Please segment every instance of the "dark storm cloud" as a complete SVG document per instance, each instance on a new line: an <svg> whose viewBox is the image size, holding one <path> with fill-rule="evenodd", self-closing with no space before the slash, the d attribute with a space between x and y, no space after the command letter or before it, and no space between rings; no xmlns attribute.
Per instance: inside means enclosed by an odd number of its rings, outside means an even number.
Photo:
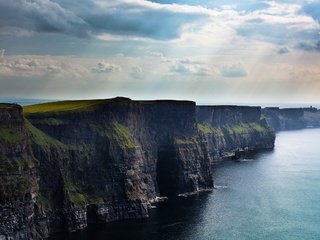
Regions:
<svg viewBox="0 0 320 240"><path fill-rule="evenodd" d="M97 35L107 33L122 35L128 35L158 39L162 40L171 39L179 37L183 25L208 16L196 8L194 13L192 7L180 9L176 6L172 7L168 5L162 6L158 4L141 1L122 1L120 0L100 2L96 2L89 0L86 1L82 0L78 1L62 0L53 1L47 0L16 0L14 1L0 0L0 36L9 33L17 33L17 29L22 31L47 32L64 33L78 36Z"/></svg>
<svg viewBox="0 0 320 240"><path fill-rule="evenodd" d="M16 0L14 1L0 0L0 27L1 35L6 35L3 33L9 33L14 30L14 32L21 30L41 32L55 32L68 33L78 35L85 35L86 33L87 24L82 19L78 17L70 11L61 7L59 4L48 0Z"/></svg>

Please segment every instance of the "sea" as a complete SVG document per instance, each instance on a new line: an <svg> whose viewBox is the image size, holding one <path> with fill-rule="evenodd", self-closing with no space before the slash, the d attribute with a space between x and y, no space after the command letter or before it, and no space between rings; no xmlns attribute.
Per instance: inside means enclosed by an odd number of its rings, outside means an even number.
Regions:
<svg viewBox="0 0 320 240"><path fill-rule="evenodd" d="M320 129L307 129L295 131L286 131L277 133L276 141L274 150L260 153L237 161L230 160L219 162L213 166L215 188L212 192L199 194L194 196L172 198L165 202L158 205L156 209L151 209L150 218L141 220L133 220L110 223L92 224L86 229L73 233L56 234L49 239L54 240L127 240L247 240L273 239L278 240L307 240L320 239Z"/></svg>

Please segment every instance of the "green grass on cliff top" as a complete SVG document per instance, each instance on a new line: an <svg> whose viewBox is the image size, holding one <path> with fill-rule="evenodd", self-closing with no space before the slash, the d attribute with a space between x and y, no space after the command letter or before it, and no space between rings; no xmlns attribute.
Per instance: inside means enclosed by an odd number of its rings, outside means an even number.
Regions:
<svg viewBox="0 0 320 240"><path fill-rule="evenodd" d="M84 110L87 111L93 110L98 106L107 101L105 100L100 99L98 100L78 100L62 101L45 103L26 106L23 108L25 113L40 113L53 112L74 111L80 111Z"/></svg>
<svg viewBox="0 0 320 240"><path fill-rule="evenodd" d="M131 99L123 97L115 97L117 98L105 99L81 100L71 100L52 102L38 104L25 106L23 107L24 113L28 114L39 113L62 112L71 111L93 111L98 107L104 104L111 103L128 103L151 104L194 104L194 102L188 101L168 100L164 100L132 101Z"/></svg>

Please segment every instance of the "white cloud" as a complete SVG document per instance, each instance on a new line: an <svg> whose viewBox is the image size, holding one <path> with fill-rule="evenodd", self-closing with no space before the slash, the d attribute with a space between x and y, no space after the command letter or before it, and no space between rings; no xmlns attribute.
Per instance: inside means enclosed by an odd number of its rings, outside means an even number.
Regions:
<svg viewBox="0 0 320 240"><path fill-rule="evenodd" d="M146 55L144 56L149 56L157 58L164 62L167 62L168 60L164 55L163 53L159 52L150 51L146 51L144 54Z"/></svg>
<svg viewBox="0 0 320 240"><path fill-rule="evenodd" d="M117 72L121 72L122 69L120 65L117 65L112 63L104 62L106 61L102 61L98 63L97 64L96 66L92 68L92 71L96 73L106 73Z"/></svg>
<svg viewBox="0 0 320 240"><path fill-rule="evenodd" d="M172 65L170 68L170 71L176 73L187 74L192 73L193 69L189 66L188 66L181 64L174 64L176 65Z"/></svg>
<svg viewBox="0 0 320 240"><path fill-rule="evenodd" d="M196 72L196 75L199 76L207 76L212 74L212 73L209 68L205 67L199 67Z"/></svg>
<svg viewBox="0 0 320 240"><path fill-rule="evenodd" d="M86 68L70 61L69 57L62 57L40 56L15 56L5 57L2 53L2 59L0 62L0 75L4 76L27 77L32 77L48 75L48 74L52 75L58 74L67 75L71 76L76 77L87 72Z"/></svg>
<svg viewBox="0 0 320 240"><path fill-rule="evenodd" d="M62 70L61 66L54 65L51 65L47 66L47 70L50 74L51 73L57 74L62 72Z"/></svg>
<svg viewBox="0 0 320 240"><path fill-rule="evenodd" d="M105 41L112 42L116 42L125 40L127 38L124 36L118 35L106 33L105 33L98 35L97 38L98 39Z"/></svg>
<svg viewBox="0 0 320 240"><path fill-rule="evenodd" d="M189 58L185 58L178 61L182 64L200 64L200 65L204 63L204 62L196 60L192 60Z"/></svg>
<svg viewBox="0 0 320 240"><path fill-rule="evenodd" d="M223 76L229 78L233 78L246 77L247 75L247 73L245 69L242 64L238 63L237 64L233 64L228 66L223 66L221 70L222 77Z"/></svg>
<svg viewBox="0 0 320 240"><path fill-rule="evenodd" d="M4 59L5 49L0 49L0 61L3 61Z"/></svg>
<svg viewBox="0 0 320 240"><path fill-rule="evenodd" d="M187 75L202 76L206 76L211 75L211 73L210 69L204 66L202 66L202 61L199 65L199 63L200 62L183 59L181 60L179 60L175 63L170 66L170 71L171 73Z"/></svg>
<svg viewBox="0 0 320 240"><path fill-rule="evenodd" d="M133 78L137 79L141 79L143 76L143 71L141 67L137 66L133 66L131 69L130 74Z"/></svg>

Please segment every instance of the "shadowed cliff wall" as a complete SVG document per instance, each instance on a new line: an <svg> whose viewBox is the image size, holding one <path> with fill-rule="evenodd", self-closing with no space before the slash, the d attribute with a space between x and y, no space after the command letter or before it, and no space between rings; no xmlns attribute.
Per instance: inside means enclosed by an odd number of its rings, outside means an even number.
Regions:
<svg viewBox="0 0 320 240"><path fill-rule="evenodd" d="M37 161L32 152L30 143L26 129L21 106L13 104L0 104L0 239L31 239L36 238L36 231L34 223L34 204L36 201L38 190L37 176L36 171Z"/></svg>

